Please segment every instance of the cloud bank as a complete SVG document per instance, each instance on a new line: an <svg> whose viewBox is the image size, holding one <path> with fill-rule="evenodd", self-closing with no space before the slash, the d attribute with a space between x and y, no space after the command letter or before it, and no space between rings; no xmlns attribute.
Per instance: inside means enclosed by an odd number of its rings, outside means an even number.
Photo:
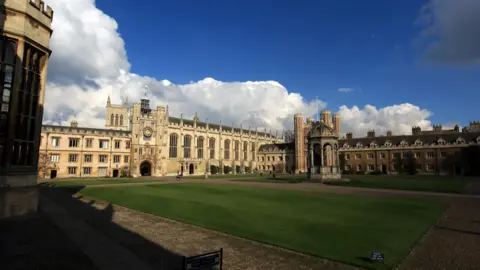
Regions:
<svg viewBox="0 0 480 270"><path fill-rule="evenodd" d="M68 125L71 120L76 119L80 126L85 126L102 128L105 122L105 107L107 98L110 94L112 103L121 103L128 96L129 100L136 102L143 96L143 86L147 85L150 90L149 96L153 106L169 104L171 115L192 117L196 111L202 121L217 122L221 120L224 123L277 130L293 128L293 114L302 113L307 116L314 115L318 108L323 109L328 105L322 101L307 101L301 94L290 92L280 83L271 81L224 82L209 78L186 84L175 84L166 79L160 80L146 76L131 73L124 41L118 32L118 26L115 20L96 8L94 0L51 0L47 3L55 10L51 46L53 52L50 63L45 106L44 123ZM427 128L432 124L427 120L431 112L410 104L400 104L378 109L368 104L361 109L356 106L351 107L329 108L334 112L338 110L342 117L342 132L353 132L359 136L365 135L367 130L375 129L379 132L390 130L398 134L410 133L412 124Z"/></svg>

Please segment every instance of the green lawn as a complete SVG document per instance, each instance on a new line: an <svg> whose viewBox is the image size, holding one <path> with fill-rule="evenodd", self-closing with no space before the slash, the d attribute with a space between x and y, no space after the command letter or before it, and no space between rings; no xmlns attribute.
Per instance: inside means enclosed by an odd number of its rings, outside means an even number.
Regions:
<svg viewBox="0 0 480 270"><path fill-rule="evenodd" d="M125 179L115 179L109 180L105 179L97 180L90 179L92 180L70 180L54 181L48 182L48 184L56 186L87 186L98 185L111 184L132 183L136 183L134 182L140 183L159 182L164 180L144 179L137 179L127 178Z"/></svg>
<svg viewBox="0 0 480 270"><path fill-rule="evenodd" d="M345 175L342 177L349 179L351 182L333 182L329 184L333 185L374 188L385 189L410 190L413 191L425 191L451 193L462 193L469 181L463 178L457 178L446 176L427 176L417 175L413 176L381 175Z"/></svg>
<svg viewBox="0 0 480 270"><path fill-rule="evenodd" d="M381 269L393 268L405 258L411 248L435 221L443 211L446 205L438 201L353 195L344 195L271 189L260 189L222 185L194 183L157 185L85 189L80 192L84 195L127 207L246 238L275 245L313 255L360 266ZM366 260L371 251L385 252L385 265L378 263L371 263Z"/></svg>
<svg viewBox="0 0 480 270"><path fill-rule="evenodd" d="M247 174L221 174L209 175L208 177L213 179L232 178L242 178L259 177L259 174L249 174L245 173ZM204 175L195 175L191 176L187 175L184 175L184 178L189 179L203 179L204 177Z"/></svg>

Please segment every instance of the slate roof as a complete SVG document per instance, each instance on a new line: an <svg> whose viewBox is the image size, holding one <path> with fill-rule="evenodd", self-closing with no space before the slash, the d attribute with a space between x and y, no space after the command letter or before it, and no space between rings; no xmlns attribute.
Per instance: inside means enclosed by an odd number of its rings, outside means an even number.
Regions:
<svg viewBox="0 0 480 270"><path fill-rule="evenodd" d="M368 147L373 141L379 146L383 146L388 141L394 146L399 146L403 142L409 145L414 145L417 140L423 144L433 145L438 144L440 139L444 140L448 144L453 144L457 143L457 140L463 139L467 143L474 142L472 143L477 143L477 140L480 139L480 132L457 132L437 133L433 134L421 132L424 134L412 135L386 136L367 137L347 139L345 138L339 139L339 144L342 148L346 142L350 147L355 147L357 143L361 143L364 147Z"/></svg>
<svg viewBox="0 0 480 270"><path fill-rule="evenodd" d="M168 122L173 123L179 124L181 119L182 118L174 117L168 117ZM183 119L183 123L186 125L190 125L193 126L195 121L187 119ZM233 131L231 126L226 126L222 125L222 131L229 132ZM221 125L216 124L208 123L210 129L211 128L219 130L220 126ZM206 128L207 123L205 122L197 121L197 127L201 127ZM258 135L263 136L267 135L271 136L275 136L271 134L263 132L258 132ZM240 132L242 129L238 128L234 128L235 133L236 132ZM247 129L243 129L243 134L244 133L248 133L250 131ZM252 133L255 133L255 130L251 130Z"/></svg>
<svg viewBox="0 0 480 270"><path fill-rule="evenodd" d="M259 148L259 152L270 152L270 149L272 149L272 151L283 151L294 150L294 143L276 143L272 144L265 144L260 146Z"/></svg>

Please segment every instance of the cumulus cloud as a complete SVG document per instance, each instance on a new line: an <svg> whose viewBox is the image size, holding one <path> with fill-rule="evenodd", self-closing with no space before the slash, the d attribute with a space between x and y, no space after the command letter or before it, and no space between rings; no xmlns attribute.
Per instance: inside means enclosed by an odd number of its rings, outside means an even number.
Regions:
<svg viewBox="0 0 480 270"><path fill-rule="evenodd" d="M350 92L354 91L354 88L338 88L337 91L340 92Z"/></svg>
<svg viewBox="0 0 480 270"><path fill-rule="evenodd" d="M110 94L112 103L119 104L128 96L130 102L137 102L143 95L143 87L148 85L152 106L169 105L171 115L179 116L182 112L185 118L190 118L197 112L201 120L217 123L221 120L224 124L263 129L281 130L293 128L293 114L302 113L307 116L314 115L317 110L328 107L325 101L307 101L301 94L290 92L281 84L275 81L224 82L209 78L186 84L176 84L166 79L158 79L131 73L124 42L117 30L118 26L115 20L96 8L94 0L51 0L47 2L55 11L51 46L53 53L50 60L49 75L46 94L44 123L65 125L75 118L83 126L102 128L105 123L105 107L107 98ZM428 126L430 113L410 104L404 104L378 109L369 105L361 109L357 107L348 108L341 106L339 112L343 118L342 131L352 131L360 135L373 128L382 131L390 129L397 133L409 131L411 125Z"/></svg>
<svg viewBox="0 0 480 270"><path fill-rule="evenodd" d="M419 40L427 43L427 48L424 56L427 61L435 64L456 65L471 65L480 64L480 1L476 0L430 0L421 10L420 14L417 21L423 28L421 35Z"/></svg>

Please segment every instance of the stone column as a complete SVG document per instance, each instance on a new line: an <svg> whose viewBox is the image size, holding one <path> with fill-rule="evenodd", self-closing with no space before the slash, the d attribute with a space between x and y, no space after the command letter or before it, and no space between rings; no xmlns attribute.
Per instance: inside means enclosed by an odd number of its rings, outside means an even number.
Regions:
<svg viewBox="0 0 480 270"><path fill-rule="evenodd" d="M337 147L336 152L336 162L337 168L340 168L339 154L339 150Z"/></svg>
<svg viewBox="0 0 480 270"><path fill-rule="evenodd" d="M321 165L321 167L323 167L325 163L325 159L324 150L323 144L321 144L320 147Z"/></svg>
<svg viewBox="0 0 480 270"><path fill-rule="evenodd" d="M282 167L283 165L282 170L282 172L285 173L286 171L286 165L287 165L285 157L286 156L284 152L282 155Z"/></svg>
<svg viewBox="0 0 480 270"><path fill-rule="evenodd" d="M309 147L310 163L310 167L309 171L312 175L314 171L314 150L313 143L311 142L309 142Z"/></svg>

